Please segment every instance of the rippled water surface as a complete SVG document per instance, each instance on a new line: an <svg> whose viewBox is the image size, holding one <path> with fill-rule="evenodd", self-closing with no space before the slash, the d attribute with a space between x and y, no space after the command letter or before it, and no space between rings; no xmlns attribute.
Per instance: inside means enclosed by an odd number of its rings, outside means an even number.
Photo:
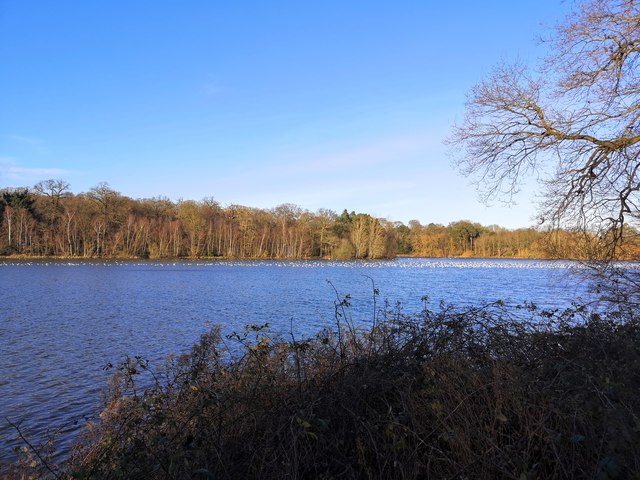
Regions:
<svg viewBox="0 0 640 480"><path fill-rule="evenodd" d="M586 290L570 273L571 262L494 260L399 259L391 261L369 262L186 261L182 262L0 262L0 348L0 458L10 458L16 432L4 421L5 416L35 439L41 439L48 427L61 429L60 442L63 448L99 406L99 395L108 375L103 368L108 362L118 363L127 355L141 355L157 365L171 352L183 352L212 324L221 323L224 332L239 331L245 324L269 322L272 330L285 333L293 327L296 335L312 334L322 327L332 325L336 295L351 294L353 314L357 321L366 322L372 317L372 284L381 292L378 300L401 301L405 313L420 311L422 297L428 295L431 303L475 304L500 299L512 304L530 301L542 306L567 306Z"/></svg>

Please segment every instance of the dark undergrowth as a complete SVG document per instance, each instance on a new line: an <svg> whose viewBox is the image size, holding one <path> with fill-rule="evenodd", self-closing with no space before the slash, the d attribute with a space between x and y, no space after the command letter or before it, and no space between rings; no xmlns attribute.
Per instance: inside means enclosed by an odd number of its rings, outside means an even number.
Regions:
<svg viewBox="0 0 640 480"><path fill-rule="evenodd" d="M302 479L361 478L512 479L588 478L597 480L640 478L640 324L631 311L596 315L578 307L564 311L541 311L530 305L517 310L506 310L499 302L479 308L427 310L411 317L388 311L379 312L367 332L357 330L350 318L347 298L336 305L336 327L322 331L312 338L275 337L263 326L249 326L246 331L223 338L218 327L203 335L188 355L168 359L165 368L153 372L142 359L127 359L114 375L99 420L89 426L65 463L55 466L35 449L28 449L20 463L4 469L10 478L45 477L103 479ZM152 379L151 387L139 390L141 372Z"/></svg>

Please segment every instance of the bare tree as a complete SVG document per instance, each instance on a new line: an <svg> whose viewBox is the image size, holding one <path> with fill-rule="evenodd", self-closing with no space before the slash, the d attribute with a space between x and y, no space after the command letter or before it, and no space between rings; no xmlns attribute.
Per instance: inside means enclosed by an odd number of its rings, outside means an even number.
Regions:
<svg viewBox="0 0 640 480"><path fill-rule="evenodd" d="M448 143L453 147L456 165L466 174L475 176L484 199L497 198L510 202L525 178L535 175L543 184L544 199L540 206L540 221L555 227L580 228L608 246L607 253L612 255L619 246L624 226L634 224L640 217L639 203L640 177L640 71L638 63L640 56L640 0L591 0L578 6L573 14L554 30L548 55L534 72L521 65L503 65L496 68L489 78L475 86L469 94L464 121L455 127Z"/></svg>
<svg viewBox="0 0 640 480"><path fill-rule="evenodd" d="M63 197L69 190L70 184L63 180L59 180L50 179L48 180L39 182L33 187L36 193L50 198L52 204L54 208L57 208L61 197Z"/></svg>

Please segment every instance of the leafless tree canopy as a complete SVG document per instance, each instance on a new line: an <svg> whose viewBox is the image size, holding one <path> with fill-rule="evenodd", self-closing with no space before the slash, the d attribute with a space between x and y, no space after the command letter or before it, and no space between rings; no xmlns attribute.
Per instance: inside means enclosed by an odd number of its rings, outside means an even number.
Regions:
<svg viewBox="0 0 640 480"><path fill-rule="evenodd" d="M500 198L510 202L525 176L536 175L544 186L545 200L541 203L540 219L547 224L585 229L618 244L623 227L639 219L640 161L640 75L638 68L640 49L640 0L592 0L583 4L557 29L550 43L550 54L534 73L519 64L498 66L489 78L474 87L469 96L464 121L456 126L448 144L453 145L457 165L463 173L474 176L485 199Z"/></svg>

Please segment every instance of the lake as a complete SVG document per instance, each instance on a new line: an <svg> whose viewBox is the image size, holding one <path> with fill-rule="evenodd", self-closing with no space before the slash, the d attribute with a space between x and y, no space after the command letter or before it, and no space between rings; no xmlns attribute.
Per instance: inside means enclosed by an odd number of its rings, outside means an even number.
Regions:
<svg viewBox="0 0 640 480"><path fill-rule="evenodd" d="M245 324L269 322L271 331L285 334L292 329L296 337L311 335L334 322L334 300L350 293L354 320L363 325L371 323L374 285L380 292L377 301L401 302L403 313L420 312L423 296L428 296L431 307L442 301L458 305L475 305L500 299L513 306L528 301L543 307L566 307L579 297L587 295L587 290L571 273L573 262L555 261L401 258L387 261L112 261L0 261L0 348L0 458L11 458L17 432L3 419L16 423L37 442L50 427L60 429L59 442L63 451L89 417L97 413L99 394L110 374L103 369L108 362L117 363L127 355L141 355L159 367L168 353L186 351L212 324L222 324L224 333L241 330Z"/></svg>

